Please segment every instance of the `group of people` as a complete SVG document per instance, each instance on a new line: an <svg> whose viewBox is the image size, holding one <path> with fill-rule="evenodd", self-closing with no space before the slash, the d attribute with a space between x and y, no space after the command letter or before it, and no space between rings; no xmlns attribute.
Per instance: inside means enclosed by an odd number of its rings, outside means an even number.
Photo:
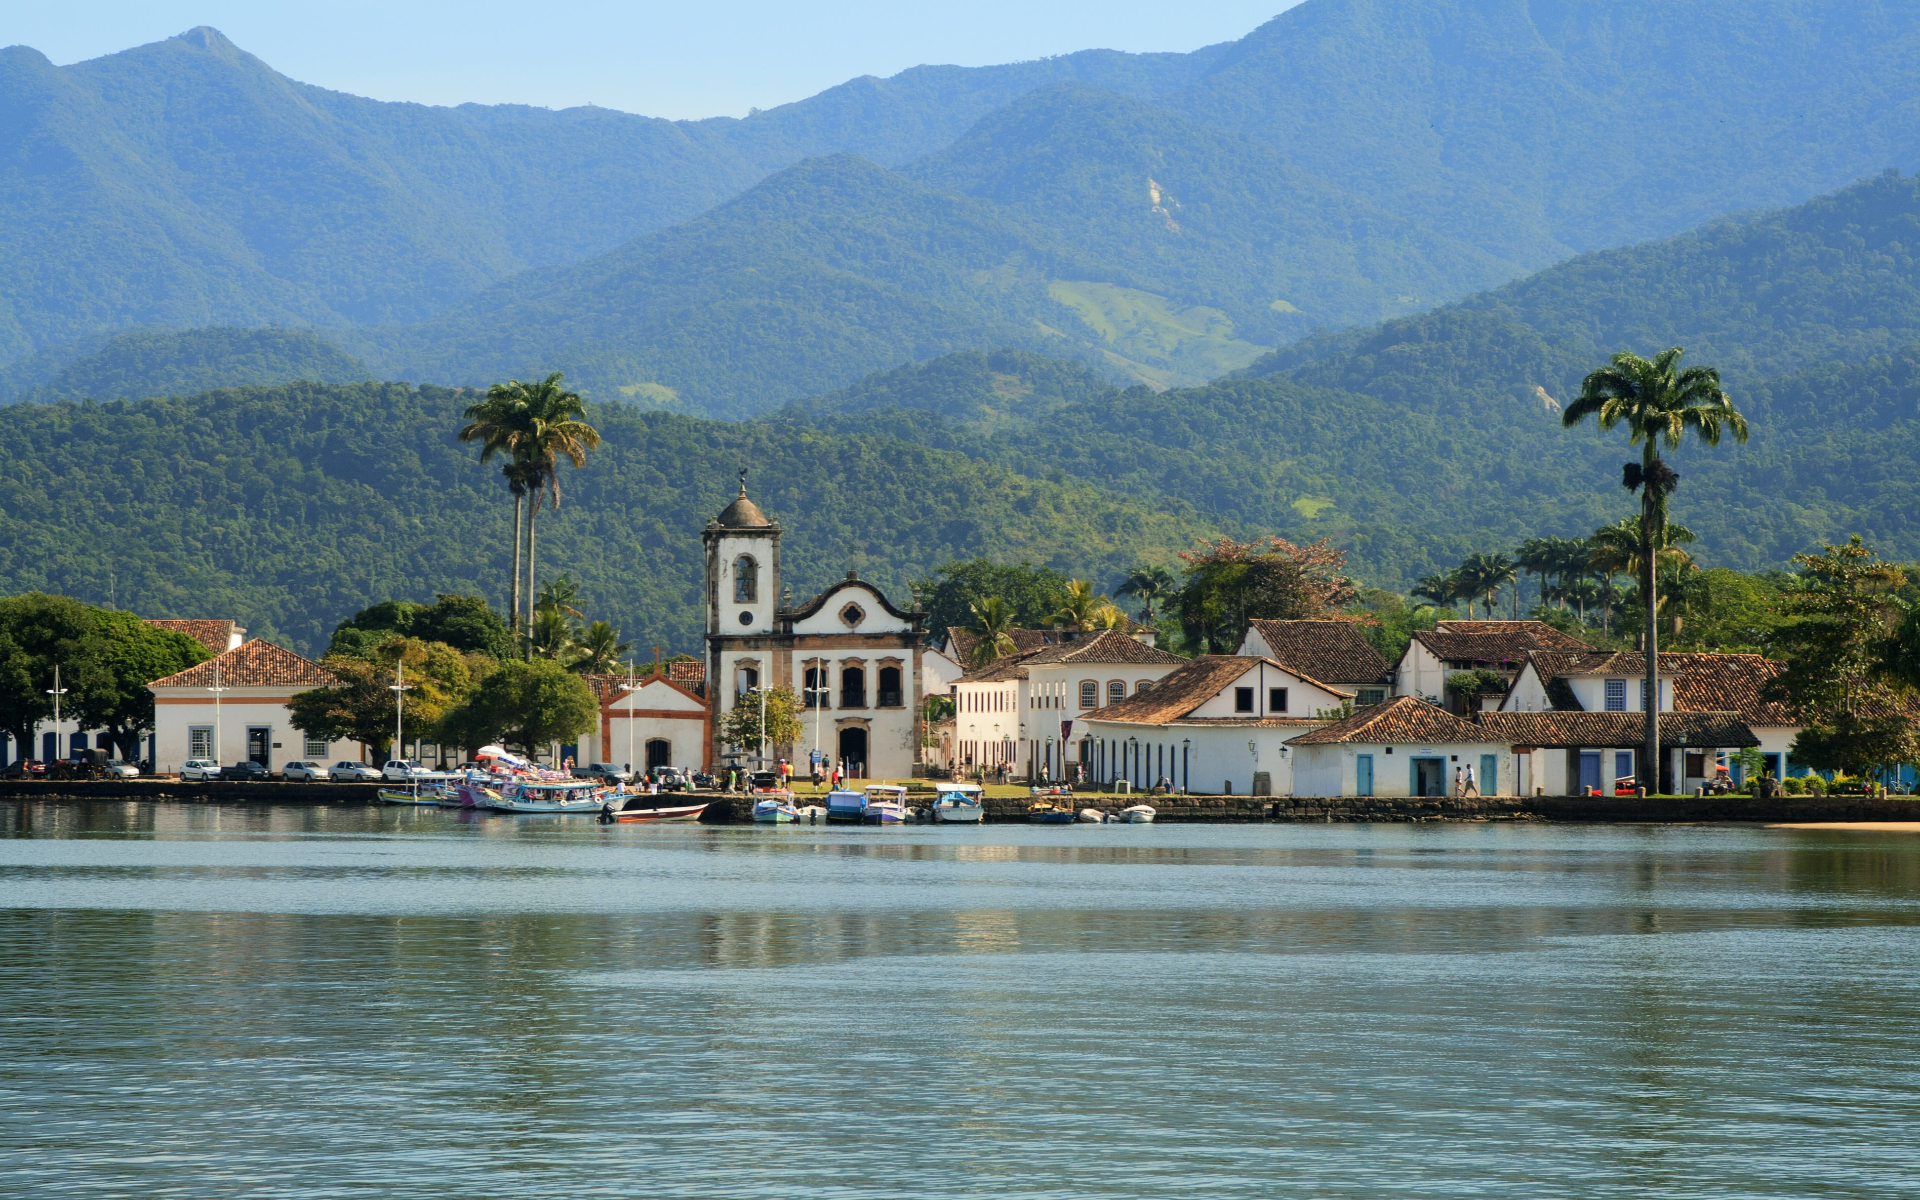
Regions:
<svg viewBox="0 0 1920 1200"><path fill-rule="evenodd" d="M833 763L824 755L815 750L810 757L810 782L816 790L824 783L836 790L848 779L858 777L859 764ZM726 778L726 787L729 792L743 792L751 789L751 773L737 767L729 768ZM794 764L784 758L776 760L774 770L778 786L791 791L795 772Z"/></svg>
<svg viewBox="0 0 1920 1200"><path fill-rule="evenodd" d="M1481 795L1473 764L1468 764L1462 767L1456 767L1454 782L1454 796L1459 797L1477 797Z"/></svg>

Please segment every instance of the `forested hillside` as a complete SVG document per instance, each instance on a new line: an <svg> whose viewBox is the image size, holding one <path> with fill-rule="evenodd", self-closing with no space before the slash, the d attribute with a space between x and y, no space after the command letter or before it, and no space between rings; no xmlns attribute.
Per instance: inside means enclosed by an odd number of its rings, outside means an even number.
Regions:
<svg viewBox="0 0 1920 1200"><path fill-rule="evenodd" d="M42 402L65 399L111 399L193 394L221 387L275 384L294 381L339 382L372 379L370 368L341 349L309 332L277 329L204 328L184 331L150 331L115 335L94 352L60 366L48 361L24 363L0 381L0 401L15 399Z"/></svg>
<svg viewBox="0 0 1920 1200"><path fill-rule="evenodd" d="M743 120L665 122L605 110L382 104L290 81L209 29L60 69L24 46L0 54L0 368L45 353L89 354L102 336L135 328L263 324L385 331L349 346L386 375L480 383L506 363L567 366L603 400L628 387L710 412L746 412L949 349L1026 343L1157 384L1199 382L1306 331L1412 312L1578 252L1666 234L1728 212L1801 200L1890 166L1915 166L1909 112L1920 12L1903 3L1752 0L1519 5L1508 0L1307 0L1236 42L1185 55L1082 54L992 68L929 67L849 84ZM871 165L903 171L929 192L917 223L939 224L958 191L981 205L1008 255L982 266L979 247L921 238L902 269L875 258L872 238L814 239L842 198L873 183ZM814 196L774 189L794 205L757 246L777 249L779 283L743 280L686 241L670 254L647 236L695 219L810 157L847 174ZM802 379L753 344L786 335L812 339ZM538 306L593 288L594 309L580 326ZM480 358L453 371L429 338L441 332ZM651 310L680 304L703 320L685 331L655 323ZM750 283L737 307L705 313L714 287Z"/></svg>
<svg viewBox="0 0 1920 1200"><path fill-rule="evenodd" d="M339 620L377 600L470 591L502 604L509 574L511 503L498 474L453 437L470 394L393 384L297 385L224 390L182 399L16 406L0 454L0 575L9 591L41 589L120 604L150 616L229 617L300 650L316 652ZM563 477L564 507L539 519L537 548L544 576L566 570L581 586L583 608L618 625L637 645L692 649L699 632L700 529L726 504L745 466L757 502L788 526L782 566L799 599L854 568L905 602L908 583L956 557L1026 558L1106 580L1144 557L1165 559L1214 527L1182 505L1151 507L1076 480L1043 481L883 434L841 435L762 423L729 424L609 404L591 412L605 441L586 469Z"/></svg>

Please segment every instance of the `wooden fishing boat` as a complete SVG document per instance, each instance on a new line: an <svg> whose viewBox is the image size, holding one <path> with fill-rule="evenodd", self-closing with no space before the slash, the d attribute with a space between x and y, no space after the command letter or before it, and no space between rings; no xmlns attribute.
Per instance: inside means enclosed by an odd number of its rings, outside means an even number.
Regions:
<svg viewBox="0 0 1920 1200"><path fill-rule="evenodd" d="M861 818L864 824L878 825L904 823L910 819L907 801L907 788L895 785L872 785L865 789L865 801Z"/></svg>
<svg viewBox="0 0 1920 1200"><path fill-rule="evenodd" d="M436 807L440 806L440 791L436 789L424 790L416 783L409 788L379 788L376 795L383 804L402 806L413 806Z"/></svg>
<svg viewBox="0 0 1920 1200"><path fill-rule="evenodd" d="M982 823L984 813L984 789L978 784L959 782L949 783L935 783L935 798L930 809L937 822Z"/></svg>
<svg viewBox="0 0 1920 1200"><path fill-rule="evenodd" d="M490 800L486 807L497 812L558 814L599 812L606 799L606 789L592 780L579 781L527 782L511 785L496 792L489 790Z"/></svg>
<svg viewBox="0 0 1920 1200"><path fill-rule="evenodd" d="M801 819L802 813L794 804L791 792L781 789L756 791L751 818L757 823L791 823Z"/></svg>
<svg viewBox="0 0 1920 1200"><path fill-rule="evenodd" d="M867 798L860 792L848 790L836 790L829 793L826 808L826 819L831 822L859 822L863 817Z"/></svg>
<svg viewBox="0 0 1920 1200"><path fill-rule="evenodd" d="M599 819L602 824L612 824L618 822L691 822L699 820L708 803L661 803L669 797L639 793L613 793L604 800L599 811Z"/></svg>
<svg viewBox="0 0 1920 1200"><path fill-rule="evenodd" d="M1047 824L1072 824L1076 819L1076 810L1069 806L1061 806L1047 800L1042 800L1029 805L1027 818L1030 823Z"/></svg>

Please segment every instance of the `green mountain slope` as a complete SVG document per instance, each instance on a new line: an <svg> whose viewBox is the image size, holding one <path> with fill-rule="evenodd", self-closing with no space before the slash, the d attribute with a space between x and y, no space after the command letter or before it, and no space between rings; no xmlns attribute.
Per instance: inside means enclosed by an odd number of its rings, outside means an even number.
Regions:
<svg viewBox="0 0 1920 1200"><path fill-rule="evenodd" d="M470 394L393 384L300 385L231 389L183 399L13 407L0 457L0 592L40 588L119 604L151 616L232 616L253 630L310 653L324 646L333 624L372 601L469 590L503 604L510 556L510 502L497 474L452 437ZM579 582L590 615L614 621L637 645L694 649L700 631L701 528L727 501L738 467L750 468L755 499L788 526L782 565L800 599L852 568L906 600L906 585L954 557L979 554L1049 563L1076 574L1115 575L1144 554L1166 557L1213 527L1184 508L1155 509L1083 483L1043 481L885 435L849 436L757 423L735 425L612 405L591 414L606 440L588 468L565 477L565 507L539 521L538 542L542 576L565 570Z"/></svg>
<svg viewBox="0 0 1920 1200"><path fill-rule="evenodd" d="M1513 277L1521 267L1398 217L1295 166L1288 157L1247 136L1204 125L1167 108L1076 83L1040 89L993 112L953 144L903 169L915 180L1003 204L1104 261L1123 263L1160 293L1224 310L1248 340L1275 342L1308 332L1417 311L1457 292L1470 279L1489 287Z"/></svg>
<svg viewBox="0 0 1920 1200"><path fill-rule="evenodd" d="M220 387L276 384L300 380L339 382L372 378L372 372L359 360L309 332L271 329L214 328L183 331L154 331L116 335L98 350L63 366L42 382L18 386L11 398L40 402L68 399L111 399L193 394ZM0 390L0 400L10 398Z"/></svg>

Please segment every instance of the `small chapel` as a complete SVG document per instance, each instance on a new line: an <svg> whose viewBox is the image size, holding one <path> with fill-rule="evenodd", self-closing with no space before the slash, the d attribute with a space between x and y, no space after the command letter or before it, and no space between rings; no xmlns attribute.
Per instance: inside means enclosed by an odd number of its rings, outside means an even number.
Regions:
<svg viewBox="0 0 1920 1200"><path fill-rule="evenodd" d="M810 600L794 606L782 584L781 528L748 497L743 473L740 494L704 527L708 730L718 730L718 718L756 687L786 687L801 699L802 733L795 745L771 747L767 753L794 762L796 773L805 773L813 750L858 778L906 778L919 760L924 612L897 608L880 589L852 572ZM714 732L710 761L719 765L733 756L746 763L756 748L725 746Z"/></svg>

